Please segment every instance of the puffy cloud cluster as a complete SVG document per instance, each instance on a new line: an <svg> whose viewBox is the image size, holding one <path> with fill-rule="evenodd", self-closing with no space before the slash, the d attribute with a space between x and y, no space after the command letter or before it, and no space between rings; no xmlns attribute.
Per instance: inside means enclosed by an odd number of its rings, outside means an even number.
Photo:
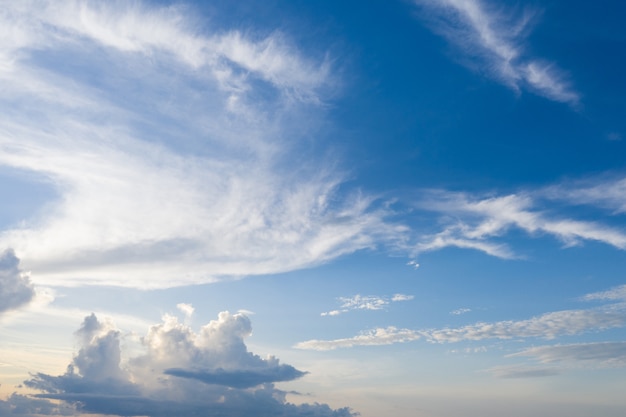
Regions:
<svg viewBox="0 0 626 417"><path fill-rule="evenodd" d="M306 374L271 357L264 359L248 351L243 339L252 332L251 323L245 315L221 312L217 320L211 321L197 332L170 316L165 316L162 323L152 326L141 341L145 352L122 362L122 334L111 322L99 320L94 314L87 317L76 334L82 346L64 375L54 376L40 373L24 383L29 387L43 392L30 399L31 408L38 404L39 409L48 404L50 412L37 411L41 414L59 413L59 406L68 414L67 408L43 400L60 400L72 406L74 414L89 413L129 416L133 415L152 416L286 416L349 417L355 415L347 408L334 410L323 404L294 405L286 402L286 393L274 387L274 382L293 380ZM16 397L1 405L13 410Z"/></svg>
<svg viewBox="0 0 626 417"><path fill-rule="evenodd" d="M35 290L27 274L23 273L19 268L19 260L13 251L9 249L0 254L0 314L20 307L30 302L35 296Z"/></svg>

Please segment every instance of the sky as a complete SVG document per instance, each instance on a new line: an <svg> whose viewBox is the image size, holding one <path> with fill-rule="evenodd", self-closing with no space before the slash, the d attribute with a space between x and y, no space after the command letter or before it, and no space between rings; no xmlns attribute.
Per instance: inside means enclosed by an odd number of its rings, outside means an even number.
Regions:
<svg viewBox="0 0 626 417"><path fill-rule="evenodd" d="M623 1L367 0L167 1L5 0L0 11L0 416L179 416L452 417L623 416L626 405L626 163L626 33Z"/></svg>

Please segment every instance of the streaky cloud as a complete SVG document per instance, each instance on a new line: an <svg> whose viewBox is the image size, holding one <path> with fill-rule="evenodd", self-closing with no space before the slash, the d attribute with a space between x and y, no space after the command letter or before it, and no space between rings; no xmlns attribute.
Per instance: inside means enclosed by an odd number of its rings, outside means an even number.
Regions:
<svg viewBox="0 0 626 417"><path fill-rule="evenodd" d="M318 131L317 115L323 113L326 94L336 83L326 56L314 58L306 55L282 33L274 32L260 38L244 31L215 29L198 18L190 7L176 6L161 7L149 2L73 2L27 1L6 3L0 22L11 36L0 41L0 79L7 88L0 101L0 109L6 116L0 124L0 164L16 175L23 172L54 190L56 197L42 206L35 216L0 232L0 245L13 248L35 280L51 285L114 285L141 288L158 288L210 282L228 278L290 271L313 266L356 251L394 241L408 229L386 221L387 211L372 197L340 189L345 179L330 160L313 157L300 164L304 139ZM55 65L55 61L72 62L71 66Z"/></svg>
<svg viewBox="0 0 626 417"><path fill-rule="evenodd" d="M620 342L598 342L586 343L564 344L532 347L516 353L507 356L511 357L530 357L542 363L558 363L566 367L581 368L613 368L626 366L626 342L618 341Z"/></svg>
<svg viewBox="0 0 626 417"><path fill-rule="evenodd" d="M524 46L531 23L537 12L526 8L521 10L507 9L496 2L480 0L414 0L415 4L423 8L422 15L434 31L444 37L464 55L464 64L496 80L517 92L527 90L551 100L577 106L581 97L571 86L563 72L557 68L555 64L526 54Z"/></svg>
<svg viewBox="0 0 626 417"><path fill-rule="evenodd" d="M562 370L557 368L529 366L504 366L489 369L488 372L497 378L508 379L539 378L550 377L562 374Z"/></svg>
<svg viewBox="0 0 626 417"><path fill-rule="evenodd" d="M626 234L621 230L595 222L571 219L564 216L560 218L542 209L542 191L528 191L500 196L476 196L466 193L460 193L437 190L425 191L421 200L416 203L419 208L442 214L443 230L430 235L424 235L414 248L414 253L418 253L452 247L475 249L490 255L506 259L521 258L508 245L498 241L513 228L524 231L531 236L539 234L551 235L563 242L566 247L578 245L586 240L602 242L622 250L626 249Z"/></svg>

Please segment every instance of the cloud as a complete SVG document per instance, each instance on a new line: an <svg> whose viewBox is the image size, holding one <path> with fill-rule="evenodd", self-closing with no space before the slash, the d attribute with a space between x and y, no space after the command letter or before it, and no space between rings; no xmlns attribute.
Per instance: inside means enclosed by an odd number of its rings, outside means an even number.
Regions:
<svg viewBox="0 0 626 417"><path fill-rule="evenodd" d="M588 294L582 297L582 300L586 301L599 300L613 300L626 301L626 285L621 285L610 289L606 291L597 292Z"/></svg>
<svg viewBox="0 0 626 417"><path fill-rule="evenodd" d="M180 303L175 306L184 314L186 320L189 320L192 316L195 310L193 306L190 304L184 303Z"/></svg>
<svg viewBox="0 0 626 417"><path fill-rule="evenodd" d="M496 241L511 229L515 228L533 235L540 233L554 236L568 246L578 245L585 240L599 241L621 249L626 249L626 233L595 222L582 221L565 218L556 218L537 208L539 202L534 192L530 192L491 197L477 197L462 193L455 193L443 191L425 192L425 197L418 203L418 207L442 214L443 230L434 234L424 236L414 249L416 253L441 249L450 246L480 250L490 255L507 259L519 257L505 244ZM540 197L541 192L535 193Z"/></svg>
<svg viewBox="0 0 626 417"><path fill-rule="evenodd" d="M340 309L321 313L321 316L336 316L354 310L381 310L390 304L391 302L406 301L412 300L415 296L400 294L396 294L391 297L373 296L363 296L358 294L352 297L340 297L337 299L341 302Z"/></svg>
<svg viewBox="0 0 626 417"><path fill-rule="evenodd" d="M222 30L201 19L190 6L161 7L148 2L56 2L44 0L6 3L0 18L0 24L11 37L0 39L0 81L7 87L0 99L0 167L54 190L55 197L39 208L35 215L0 232L0 245L13 248L36 280L52 285L114 285L144 288L156 288L217 281L224 278L283 272L304 268L395 239L407 233L407 228L386 222L388 211L373 198L342 188L344 177L335 167L334 161L315 156L308 144L321 130L318 122L328 93L336 84L326 56L309 57L279 31L259 36L252 30Z"/></svg>
<svg viewBox="0 0 626 417"><path fill-rule="evenodd" d="M18 415L22 417L33 417L45 415L62 416L68 416L75 415L75 410L74 408L63 403L55 403L42 399L36 399L15 393L10 395L6 401L0 400L0 415L5 416Z"/></svg>
<svg viewBox="0 0 626 417"><path fill-rule="evenodd" d="M461 308L454 310L450 312L450 314L455 315L460 315L465 314L472 311L471 309L467 308Z"/></svg>
<svg viewBox="0 0 626 417"><path fill-rule="evenodd" d="M506 9L490 2L478 0L415 0L416 4L422 8L423 16L434 31L444 37L463 54L464 64L496 80L517 92L524 89L554 101L577 105L580 99L579 94L573 90L564 73L550 62L530 56L525 51L526 37L530 30L530 25L537 13L527 8L522 10Z"/></svg>
<svg viewBox="0 0 626 417"><path fill-rule="evenodd" d="M388 345L398 343L402 343L415 340L420 339L421 335L416 331L408 329L399 329L392 326L385 328L378 328L361 334L355 337L331 340L311 340L298 343L294 347L298 349L324 351L333 350L339 348L349 348L357 346L373 346Z"/></svg>
<svg viewBox="0 0 626 417"><path fill-rule="evenodd" d="M297 406L286 402L286 393L275 388L273 382L293 380L306 374L290 366L282 364L274 357L263 359L249 352L243 340L253 331L249 320L245 315L222 312L217 319L210 322L197 333L171 316L165 316L162 323L152 326L142 341L143 353L122 362L122 333L110 322L100 320L93 314L87 317L76 334L82 346L64 375L55 376L39 373L25 383L29 388L42 392L30 398L33 404L45 404L41 400L61 400L61 406L49 402L49 406L65 407L64 403L72 406L76 415L87 413L122 415L145 415L156 416L209 414L213 415L244 416L252 414L260 416L287 415L294 416L349 417L355 415L347 408L333 409L323 404L303 404Z"/></svg>
<svg viewBox="0 0 626 417"><path fill-rule="evenodd" d="M31 302L34 298L36 294L35 289L30 281L28 274L23 273L19 268L20 261L15 255L14 251L9 249L0 254L0 314L19 308Z"/></svg>
<svg viewBox="0 0 626 417"><path fill-rule="evenodd" d="M573 335L585 332L604 330L612 328L622 327L626 325L626 304L616 304L595 309L567 310L548 313L525 320L515 321L481 322L456 328L449 328L426 330L420 332L428 341L440 343L446 342L475 341L487 339L538 338L552 339L565 335Z"/></svg>
<svg viewBox="0 0 626 417"><path fill-rule="evenodd" d="M488 370L494 377L508 379L529 378L548 377L559 375L563 372L559 369L554 368L538 367L514 366L507 367L498 367Z"/></svg>
<svg viewBox="0 0 626 417"><path fill-rule="evenodd" d="M586 301L598 299L602 300L621 301L594 308L573 310L566 310L551 312L523 320L508 320L492 322L480 322L455 328L451 327L419 330L409 329L399 329L393 326L371 330L354 337L331 340L320 340L314 339L298 343L294 347L299 349L328 350L358 346L371 346L392 344L423 339L432 343L457 343L467 341L478 341L490 339L498 339L502 340L532 338L554 339L558 337L575 335L590 332L596 332L626 326L626 303L622 302L623 298L623 286L605 292L593 293L582 298ZM459 314L465 311L460 308Z"/></svg>
<svg viewBox="0 0 626 417"><path fill-rule="evenodd" d="M626 178L619 176L608 177L598 178L589 178L584 180L572 181L548 187L540 191L541 196L550 200L563 200L575 205L585 205L605 208L613 211L613 214L622 214L626 212Z"/></svg>
<svg viewBox="0 0 626 417"><path fill-rule="evenodd" d="M221 385L233 388L251 388L266 383L288 381L301 377L304 373L288 365L280 365L276 367L262 370L242 371L238 370L234 371L226 371L220 368L213 371L195 371L176 368L166 369L164 374L184 378L188 378L197 380L207 384Z"/></svg>
<svg viewBox="0 0 626 417"><path fill-rule="evenodd" d="M509 355L509 357L530 357L537 360L542 363L559 363L569 367L613 368L626 366L626 342L596 342L592 343L584 343L533 347L514 354Z"/></svg>

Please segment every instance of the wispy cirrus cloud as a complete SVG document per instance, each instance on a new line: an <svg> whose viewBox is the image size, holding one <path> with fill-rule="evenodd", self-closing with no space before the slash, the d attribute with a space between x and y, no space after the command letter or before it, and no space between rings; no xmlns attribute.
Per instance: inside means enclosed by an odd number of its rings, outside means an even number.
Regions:
<svg viewBox="0 0 626 417"><path fill-rule="evenodd" d="M325 351L341 348L351 348L357 346L374 346L387 345L406 342L420 339L421 335L417 332L409 329L401 329L391 326L384 328L377 328L363 333L354 337L330 340L310 340L298 343L294 347L298 349Z"/></svg>
<svg viewBox="0 0 626 417"><path fill-rule="evenodd" d="M538 12L526 8L522 9L506 8L495 2L480 0L415 0L415 4L422 8L422 15L434 31L447 39L463 56L462 61L468 66L500 82L515 91L528 90L552 100L575 105L579 104L580 96L571 86L565 74L554 63L528 55L525 50L526 37L530 30L530 25Z"/></svg>
<svg viewBox="0 0 626 417"><path fill-rule="evenodd" d="M422 241L415 246L415 253L441 249L447 247L455 247L475 249L497 257L508 259L520 257L502 238L512 229L522 230L531 235L541 234L554 236L568 246L574 246L586 240L599 241L613 246L619 249L626 249L626 233L618 229L595 222L577 220L565 217L558 217L541 208L541 195L543 191L532 191L500 196L474 196L464 193L457 193L442 191L426 191L418 206L423 209L441 214L442 231L422 237Z"/></svg>
<svg viewBox="0 0 626 417"><path fill-rule="evenodd" d="M530 358L542 365L524 364L498 367L487 370L494 376L498 378L528 378L545 377L562 374L572 369L614 369L626 366L626 342L598 342L534 346L512 354L507 355L507 358Z"/></svg>
<svg viewBox="0 0 626 417"><path fill-rule="evenodd" d="M7 88L0 99L0 165L52 189L57 197L40 207L36 215L0 232L0 246L13 247L34 278L52 285L106 284L144 288L172 286L214 281L226 277L273 273L315 265L396 237L407 229L385 222L386 209L377 207L374 198L357 193L337 195L344 178L332 164L312 155L301 162L305 136L316 130L315 114L322 112L325 94L335 83L326 57L310 58L278 31L259 38L239 30L226 31L200 26L192 10L179 6L161 7L148 3L27 1L5 5L0 22L8 36L0 38L0 79Z"/></svg>
<svg viewBox="0 0 626 417"><path fill-rule="evenodd" d="M594 342L592 343L584 343L542 346L538 346L529 348L517 353L509 355L509 357L530 357L542 363L558 363L568 367L580 367L607 368L622 367L626 366L626 342Z"/></svg>
<svg viewBox="0 0 626 417"><path fill-rule="evenodd" d="M321 313L321 316L336 316L354 310L381 310L388 306L391 302L406 301L412 300L415 296L402 294L395 294L391 297L379 296L363 296L358 294L351 297L339 297L338 300L341 304L339 309Z"/></svg>
<svg viewBox="0 0 626 417"><path fill-rule="evenodd" d="M565 201L571 204L578 205L598 206L613 211L614 214L622 214L626 212L626 178L621 175L615 175L609 176L599 177L582 180L572 181L548 187L538 192L544 198L550 200L558 200Z"/></svg>

